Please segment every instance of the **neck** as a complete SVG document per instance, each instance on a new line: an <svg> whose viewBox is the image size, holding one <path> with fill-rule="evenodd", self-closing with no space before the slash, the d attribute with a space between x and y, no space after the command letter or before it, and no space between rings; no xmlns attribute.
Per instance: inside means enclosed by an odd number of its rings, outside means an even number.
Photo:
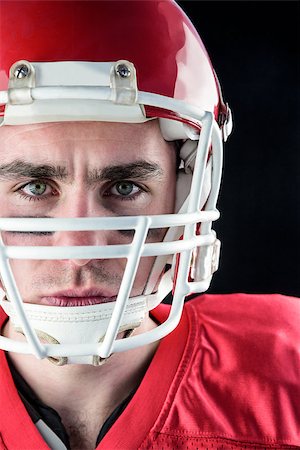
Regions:
<svg viewBox="0 0 300 450"><path fill-rule="evenodd" d="M96 367L89 365L75 365L55 366L47 360L38 360L34 356L10 353L10 358L15 367L41 400L47 405L56 410L61 417L66 428L70 430L78 426L78 418L80 413L90 434L96 439L98 433L105 420L112 412L140 383L149 365L157 347L157 343L149 345L125 352L113 354L104 365ZM134 333L140 333L153 328L156 324L148 317ZM5 335L15 338L17 334L8 321L4 331Z"/></svg>

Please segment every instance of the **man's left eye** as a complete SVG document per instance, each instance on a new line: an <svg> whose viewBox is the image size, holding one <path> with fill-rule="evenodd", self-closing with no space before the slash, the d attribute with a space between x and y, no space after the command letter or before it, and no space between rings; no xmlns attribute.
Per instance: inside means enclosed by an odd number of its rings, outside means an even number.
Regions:
<svg viewBox="0 0 300 450"><path fill-rule="evenodd" d="M23 187L23 190L25 194L30 195L38 196L42 195L46 192L47 188L47 184L44 182L39 182L41 181L37 182L31 182L27 184L27 185Z"/></svg>
<svg viewBox="0 0 300 450"><path fill-rule="evenodd" d="M128 181L123 181L116 183L111 189L111 194L117 196L121 196L125 197L129 196L133 196L139 192L140 192L140 188L132 182Z"/></svg>

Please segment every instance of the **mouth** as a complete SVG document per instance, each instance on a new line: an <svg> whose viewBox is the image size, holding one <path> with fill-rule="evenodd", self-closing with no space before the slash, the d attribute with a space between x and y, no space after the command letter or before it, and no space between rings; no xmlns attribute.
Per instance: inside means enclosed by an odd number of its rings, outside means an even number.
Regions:
<svg viewBox="0 0 300 450"><path fill-rule="evenodd" d="M50 306L63 307L76 307L93 305L111 302L115 301L117 296L110 293L98 290L93 289L91 290L74 290L62 291L41 297L41 304Z"/></svg>

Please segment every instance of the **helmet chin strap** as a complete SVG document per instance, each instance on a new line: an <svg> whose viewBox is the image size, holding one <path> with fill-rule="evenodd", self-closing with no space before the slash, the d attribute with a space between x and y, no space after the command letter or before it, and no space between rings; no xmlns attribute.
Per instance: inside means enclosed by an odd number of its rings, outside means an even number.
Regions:
<svg viewBox="0 0 300 450"><path fill-rule="evenodd" d="M31 324L36 332L39 339L43 344L72 344L72 345L88 343L101 343L104 337L116 302L109 302L100 304L76 307L58 307L24 303L24 309ZM146 315L148 309L146 296L131 297L128 303L121 322L119 330L120 338L126 337L136 328L140 326ZM55 357L48 357L49 361L56 365L75 364L90 364L98 366L104 363L106 359L101 358L97 355L85 355L81 356ZM23 334L22 325L15 311L11 302L4 298L0 302L5 312L10 318L16 331Z"/></svg>
<svg viewBox="0 0 300 450"><path fill-rule="evenodd" d="M71 345L75 348L81 344L97 344L102 342L107 331L115 305L117 301L93 305L70 307L58 307L46 305L23 303L23 307L30 325L34 329L39 340L42 344ZM154 309L166 296L172 288L172 282L168 273L163 276L158 289L155 293L148 295L142 295L129 298L119 327L118 334L119 339L127 338L141 325L150 310ZM105 363L108 358L102 358L98 355L88 354L89 355L50 356L46 359L57 366L69 364L87 364L99 366ZM5 292L0 287L0 306L10 318L16 332L25 335L22 322L17 313L13 302L8 299ZM13 341L10 337L5 339Z"/></svg>

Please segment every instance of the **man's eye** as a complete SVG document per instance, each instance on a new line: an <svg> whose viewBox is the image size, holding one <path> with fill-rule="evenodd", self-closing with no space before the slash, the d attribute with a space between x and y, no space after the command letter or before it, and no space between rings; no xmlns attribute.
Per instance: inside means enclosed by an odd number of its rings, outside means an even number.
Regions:
<svg viewBox="0 0 300 450"><path fill-rule="evenodd" d="M22 189L25 194L29 195L38 196L42 195L46 192L47 188L47 184L46 183L41 181L36 181L38 182L31 182L24 186L23 189Z"/></svg>
<svg viewBox="0 0 300 450"><path fill-rule="evenodd" d="M38 200L47 197L52 194L55 194L55 190L45 181L39 180L35 180L37 181L32 181L26 184L19 188L17 192L21 197L32 200Z"/></svg>
<svg viewBox="0 0 300 450"><path fill-rule="evenodd" d="M141 190L139 187L132 182L128 181L122 181L113 185L110 191L110 194L115 196L132 197L136 194L138 194Z"/></svg>

